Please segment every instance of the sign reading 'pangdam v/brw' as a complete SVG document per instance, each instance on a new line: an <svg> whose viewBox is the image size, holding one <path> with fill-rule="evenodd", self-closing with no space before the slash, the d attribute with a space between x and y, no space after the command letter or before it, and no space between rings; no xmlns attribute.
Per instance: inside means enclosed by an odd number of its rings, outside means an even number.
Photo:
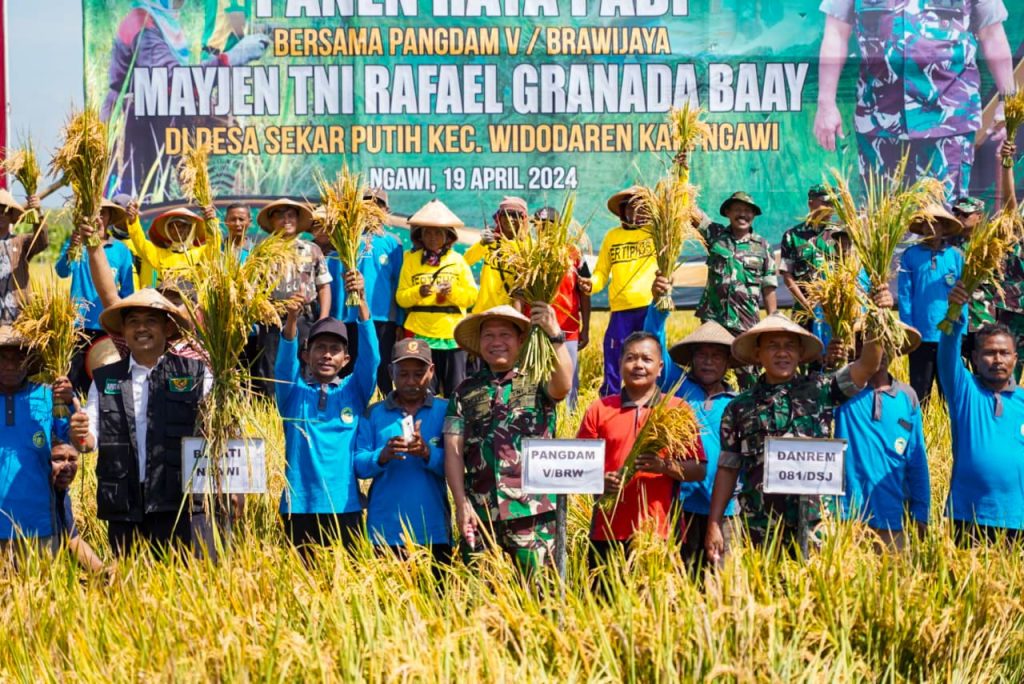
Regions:
<svg viewBox="0 0 1024 684"><path fill-rule="evenodd" d="M524 439L522 445L523 450L522 489L527 494L602 494L604 489L605 440L570 440Z"/></svg>
<svg viewBox="0 0 1024 684"><path fill-rule="evenodd" d="M764 493L821 496L819 495L844 495L844 460L847 444L845 440L835 439L816 439L771 437L766 440L765 451L763 489Z"/></svg>
<svg viewBox="0 0 1024 684"><path fill-rule="evenodd" d="M220 458L220 494L259 494L266 493L266 469L264 440L260 439L248 439L246 440L229 440L227 452ZM197 437L188 437L182 439L182 486L184 493L205 494L217 493L213 468L209 459L204 455L205 441Z"/></svg>

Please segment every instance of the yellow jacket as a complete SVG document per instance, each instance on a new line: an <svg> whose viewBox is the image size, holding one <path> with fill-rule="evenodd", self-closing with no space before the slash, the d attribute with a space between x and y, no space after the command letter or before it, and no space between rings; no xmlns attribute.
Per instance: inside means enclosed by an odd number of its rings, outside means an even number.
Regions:
<svg viewBox="0 0 1024 684"><path fill-rule="evenodd" d="M592 280L593 292L598 292L609 285L609 305L612 312L649 306L652 301L651 289L656 276L657 268L653 239L641 229L627 229L619 226L606 233L600 249Z"/></svg>
<svg viewBox="0 0 1024 684"><path fill-rule="evenodd" d="M438 339L453 339L455 325L465 316L465 310L473 304L478 294L478 290L470 269L463 256L450 249L441 259L437 267L422 264L422 251L405 251L396 294L396 303L408 311L404 327L415 334ZM422 284L436 284L451 283L451 292L441 301L436 293L421 298L419 289Z"/></svg>
<svg viewBox="0 0 1024 684"><path fill-rule="evenodd" d="M198 247L193 247L181 252L157 246L145 236L140 220L136 219L127 225L129 236L136 252L140 258L142 265L140 276L140 282L145 287L153 287L161 277L161 272L170 272L187 267L198 262L203 256L203 250L210 248L217 248L216 241L209 241Z"/></svg>
<svg viewBox="0 0 1024 684"><path fill-rule="evenodd" d="M506 284L501 271L493 266L493 257L495 250L495 245L486 245L478 241L465 252L465 260L471 266L481 260L485 261L480 273L479 293L473 308L473 313L478 313L500 305L512 305L512 300L506 288Z"/></svg>

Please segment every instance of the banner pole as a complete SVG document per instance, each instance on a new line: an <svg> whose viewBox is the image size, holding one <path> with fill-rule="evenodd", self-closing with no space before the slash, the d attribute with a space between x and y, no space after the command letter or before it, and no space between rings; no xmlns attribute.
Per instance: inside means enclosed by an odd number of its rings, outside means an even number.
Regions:
<svg viewBox="0 0 1024 684"><path fill-rule="evenodd" d="M801 555L803 562L807 562L809 555L809 528L807 512L808 501L806 496L798 496L798 538Z"/></svg>
<svg viewBox="0 0 1024 684"><path fill-rule="evenodd" d="M561 595L564 600L566 590L565 586L566 578L567 548L567 505L568 497L564 494L558 494L556 497L556 523L555 546L555 561L560 580L561 588Z"/></svg>

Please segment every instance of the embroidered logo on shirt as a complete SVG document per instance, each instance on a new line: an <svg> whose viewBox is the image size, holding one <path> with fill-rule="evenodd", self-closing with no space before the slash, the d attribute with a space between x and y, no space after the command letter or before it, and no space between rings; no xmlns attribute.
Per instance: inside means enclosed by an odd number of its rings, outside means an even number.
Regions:
<svg viewBox="0 0 1024 684"><path fill-rule="evenodd" d="M45 446L46 440L45 434L41 431L38 431L33 435L32 439L34 446L38 448L41 448Z"/></svg>
<svg viewBox="0 0 1024 684"><path fill-rule="evenodd" d="M895 440L894 444L894 448L896 452L900 455L904 455L907 445L907 440L901 437Z"/></svg>
<svg viewBox="0 0 1024 684"><path fill-rule="evenodd" d="M944 276L945 282L948 286L953 287L956 283L956 277L953 273L948 273Z"/></svg>
<svg viewBox="0 0 1024 684"><path fill-rule="evenodd" d="M429 440L429 443L432 447L436 447L434 448L440 447L440 438L438 437L434 437Z"/></svg>
<svg viewBox="0 0 1024 684"><path fill-rule="evenodd" d="M178 393L191 391L195 386L195 379L192 377L185 376L187 377L174 377L169 379L168 384L168 388L171 392Z"/></svg>
<svg viewBox="0 0 1024 684"><path fill-rule="evenodd" d="M340 417L343 423L347 424L351 424L354 420L354 415L352 409L346 406L341 412Z"/></svg>
<svg viewBox="0 0 1024 684"><path fill-rule="evenodd" d="M107 379L104 386L103 393L105 395L117 395L121 394L121 389L119 384L116 379Z"/></svg>
<svg viewBox="0 0 1024 684"><path fill-rule="evenodd" d="M382 266L388 264L388 255L386 254L382 254L379 258L379 262Z"/></svg>

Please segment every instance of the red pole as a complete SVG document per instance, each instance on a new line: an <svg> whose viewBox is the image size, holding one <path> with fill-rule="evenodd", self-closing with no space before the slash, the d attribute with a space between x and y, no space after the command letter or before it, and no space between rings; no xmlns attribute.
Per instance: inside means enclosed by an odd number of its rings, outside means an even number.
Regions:
<svg viewBox="0 0 1024 684"><path fill-rule="evenodd" d="M5 157L8 144L8 125L9 105L7 89L8 78L7 65L7 47L6 42L7 8L5 0L0 0L0 104L2 104L2 112L0 112L0 147ZM0 173L0 187L4 188L8 187L7 173Z"/></svg>

